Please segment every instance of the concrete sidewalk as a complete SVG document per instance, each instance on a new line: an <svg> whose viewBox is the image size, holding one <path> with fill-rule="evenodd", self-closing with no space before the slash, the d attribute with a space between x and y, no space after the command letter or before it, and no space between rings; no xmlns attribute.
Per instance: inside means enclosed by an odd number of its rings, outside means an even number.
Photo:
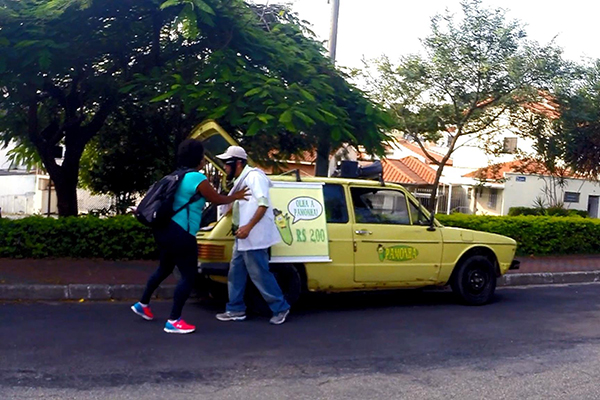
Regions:
<svg viewBox="0 0 600 400"><path fill-rule="evenodd" d="M147 279L157 266L157 261L118 261L79 259L42 259L38 260L26 259L0 259L0 300L126 300L139 298L142 292ZM521 264L520 270L510 272L498 281L498 286L512 286L577 283L600 282L600 255L584 256L575 255L554 257L517 257ZM160 298L171 298L176 280L170 276L155 295Z"/></svg>

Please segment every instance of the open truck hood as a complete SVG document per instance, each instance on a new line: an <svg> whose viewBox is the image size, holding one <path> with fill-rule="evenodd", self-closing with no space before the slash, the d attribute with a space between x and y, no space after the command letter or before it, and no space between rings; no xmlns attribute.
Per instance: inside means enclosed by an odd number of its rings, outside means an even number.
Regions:
<svg viewBox="0 0 600 400"><path fill-rule="evenodd" d="M214 120L205 120L194 128L188 138L200 140L203 143L205 151L205 156L206 160L222 173L224 174L224 163L219 159L216 156L225 152L228 147L232 145L239 146L239 143L232 137ZM248 164L254 165L253 160L248 156Z"/></svg>

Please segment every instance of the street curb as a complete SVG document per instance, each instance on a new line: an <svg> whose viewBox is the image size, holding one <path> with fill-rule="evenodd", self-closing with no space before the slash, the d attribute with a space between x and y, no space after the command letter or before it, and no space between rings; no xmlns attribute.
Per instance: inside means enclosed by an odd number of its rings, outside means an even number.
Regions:
<svg viewBox="0 0 600 400"><path fill-rule="evenodd" d="M583 283L589 283L600 282L600 271L582 271L580 272L543 273L537 273L507 274L498 279L497 286L502 287L537 285L568 284Z"/></svg>
<svg viewBox="0 0 600 400"><path fill-rule="evenodd" d="M103 284L80 284L58 285L32 284L0 284L0 300L44 300L48 301L71 300L97 300L101 301L110 300L132 300L140 298L145 288L145 285L124 284L113 285ZM156 291L153 297L161 299L172 299L175 288L175 285L165 285L159 287Z"/></svg>
<svg viewBox="0 0 600 400"><path fill-rule="evenodd" d="M113 300L131 300L140 299L146 285L124 284L113 285L103 284L71 284L67 285L23 284L0 284L0 300L40 300L45 301L78 300L100 301ZM507 274L497 280L497 287L511 287L535 285L547 285L566 284L589 283L600 282L600 271L587 271L583 272L537 273ZM175 285L165 285L158 288L153 298L166 299L172 299Z"/></svg>

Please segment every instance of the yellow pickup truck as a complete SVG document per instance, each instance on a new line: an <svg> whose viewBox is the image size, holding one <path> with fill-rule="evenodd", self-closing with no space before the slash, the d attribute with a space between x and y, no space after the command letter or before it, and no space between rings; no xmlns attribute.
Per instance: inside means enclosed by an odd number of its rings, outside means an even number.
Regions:
<svg viewBox="0 0 600 400"><path fill-rule="evenodd" d="M373 180L359 179L302 177L298 173L294 176L271 176L274 186L271 193L275 219L282 241L271 249L271 268L291 305L305 292L327 292L360 291L449 285L465 304L480 305L490 302L494 294L497 278L520 265L514 259L517 244L515 240L501 235L443 226L435 220L431 221L429 212L422 207L414 196L400 185ZM212 292L223 291L234 241L230 217L226 216L201 228L197 236L199 248L199 271ZM210 153L220 151L230 142L230 137L216 149L214 134L223 134L214 129L205 129L191 136L205 139L212 136L212 145L207 145L207 157L211 160ZM249 289L249 296L257 297L257 292ZM252 305L261 300L249 299Z"/></svg>

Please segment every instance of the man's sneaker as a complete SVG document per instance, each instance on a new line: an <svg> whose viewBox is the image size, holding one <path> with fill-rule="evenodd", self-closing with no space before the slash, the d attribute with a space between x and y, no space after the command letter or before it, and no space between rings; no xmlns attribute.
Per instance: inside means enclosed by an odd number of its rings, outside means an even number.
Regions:
<svg viewBox="0 0 600 400"><path fill-rule="evenodd" d="M172 323L167 321L163 330L168 333L175 333L184 334L191 333L195 331L195 326L189 324L180 318Z"/></svg>
<svg viewBox="0 0 600 400"><path fill-rule="evenodd" d="M131 307L132 311L146 320L153 320L154 317L149 306L143 306L139 301L132 306Z"/></svg>
<svg viewBox="0 0 600 400"><path fill-rule="evenodd" d="M221 321L241 321L246 319L246 315L244 311L238 312L227 311L223 313L221 313L216 315L216 318Z"/></svg>
<svg viewBox="0 0 600 400"><path fill-rule="evenodd" d="M274 315L270 320L269 322L272 324L276 325L283 324L289 314L289 310L290 309L286 310Z"/></svg>

